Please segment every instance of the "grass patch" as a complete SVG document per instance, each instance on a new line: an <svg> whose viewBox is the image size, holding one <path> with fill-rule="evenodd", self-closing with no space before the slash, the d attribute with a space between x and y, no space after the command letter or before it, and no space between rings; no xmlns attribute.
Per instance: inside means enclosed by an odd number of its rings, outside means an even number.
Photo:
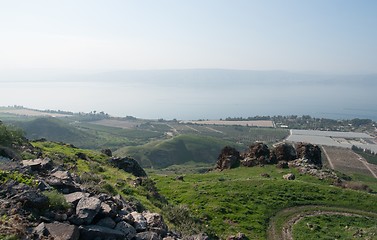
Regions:
<svg viewBox="0 0 377 240"><path fill-rule="evenodd" d="M193 216L208 225L206 232L224 238L241 232L251 239L266 239L269 219L284 208L306 205L320 205L349 208L353 208L377 212L377 206L373 203L377 200L377 196L362 192L344 189L333 186L329 186L329 182L305 175L301 175L294 169L278 169L274 166L264 166L266 167L239 168L221 172L213 172L205 174L188 174L184 177L184 181L176 181L173 176L154 175L153 177L161 194L165 196L170 204L182 204L188 206ZM282 176L290 171L296 174L296 180L292 181L283 180ZM260 177L262 173L267 173L272 177L268 178Z"/></svg>
<svg viewBox="0 0 377 240"><path fill-rule="evenodd" d="M298 240L315 239L375 239L377 235L377 228L376 223L377 219L375 218L356 216L328 215L322 215L318 216L314 216L305 218L300 221L294 226L293 230L293 234L294 238Z"/></svg>

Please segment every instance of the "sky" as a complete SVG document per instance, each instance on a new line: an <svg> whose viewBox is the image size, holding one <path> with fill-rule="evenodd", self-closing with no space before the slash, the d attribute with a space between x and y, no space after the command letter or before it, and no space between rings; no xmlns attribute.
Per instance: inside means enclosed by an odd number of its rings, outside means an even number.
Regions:
<svg viewBox="0 0 377 240"><path fill-rule="evenodd" d="M122 70L171 69L222 69L275 70L307 72L338 73L344 74L353 73L364 74L377 73L377 0L239 0L134 0L63 0L0 0L0 73L25 71L29 70L71 73L79 72L88 73Z"/></svg>

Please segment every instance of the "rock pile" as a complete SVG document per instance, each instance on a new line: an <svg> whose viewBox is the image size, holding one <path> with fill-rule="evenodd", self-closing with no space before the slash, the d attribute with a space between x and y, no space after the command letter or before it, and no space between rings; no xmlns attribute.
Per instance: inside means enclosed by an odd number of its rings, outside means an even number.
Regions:
<svg viewBox="0 0 377 240"><path fill-rule="evenodd" d="M113 196L102 193L94 193L80 185L79 177L60 166L50 170L53 166L49 158L23 161L20 171L32 173L35 184L28 185L12 180L7 181L1 185L0 198L0 215L10 216L16 219L20 230L14 233L24 239L34 239L87 240L133 239L137 240L150 239L178 239L177 235L170 232L161 215L147 211L138 212L135 206L124 199L119 195ZM146 175L143 169L141 172L132 160L112 159L113 163L120 168L135 169L138 175ZM54 190L48 192L55 194L55 198L61 197L66 200L61 202L59 206L52 206L50 201L46 194L46 190ZM14 225L9 229L17 229ZM127 164L132 162L131 167Z"/></svg>

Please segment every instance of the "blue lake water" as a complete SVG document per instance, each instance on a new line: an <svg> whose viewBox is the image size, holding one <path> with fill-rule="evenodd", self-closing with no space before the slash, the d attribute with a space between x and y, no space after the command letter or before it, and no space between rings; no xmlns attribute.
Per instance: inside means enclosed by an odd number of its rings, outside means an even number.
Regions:
<svg viewBox="0 0 377 240"><path fill-rule="evenodd" d="M103 111L115 116L125 116L130 115L142 118L154 119L158 118L171 119L175 118L187 120L196 119L215 119L240 116L245 117L259 115L300 115L307 114L317 117L324 117L337 119L352 118L369 118L377 121L377 104L376 88L377 84L369 82L368 84L315 82L291 83L284 81L266 82L248 81L240 82L228 80L219 84L215 82L204 84L199 82L169 81L165 82L141 81L122 81L108 80L106 81L74 81L70 82L58 81L0 82L1 93L0 98L0 106L22 105L29 108L63 110L78 112Z"/></svg>

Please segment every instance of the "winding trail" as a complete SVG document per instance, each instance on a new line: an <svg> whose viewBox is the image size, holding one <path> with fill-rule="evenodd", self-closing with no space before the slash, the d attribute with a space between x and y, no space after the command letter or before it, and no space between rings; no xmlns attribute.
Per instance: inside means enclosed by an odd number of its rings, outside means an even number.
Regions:
<svg viewBox="0 0 377 240"><path fill-rule="evenodd" d="M336 215L349 216L364 217L362 216L372 217L377 219L377 213L369 212L353 209L341 208L321 206L309 205L305 206L295 207L284 209L277 213L274 217L270 219L270 222L268 230L267 239L272 240L293 240L293 229L294 225L305 218L314 216L325 215ZM282 227L277 226L277 219L280 218L286 218L284 223Z"/></svg>

